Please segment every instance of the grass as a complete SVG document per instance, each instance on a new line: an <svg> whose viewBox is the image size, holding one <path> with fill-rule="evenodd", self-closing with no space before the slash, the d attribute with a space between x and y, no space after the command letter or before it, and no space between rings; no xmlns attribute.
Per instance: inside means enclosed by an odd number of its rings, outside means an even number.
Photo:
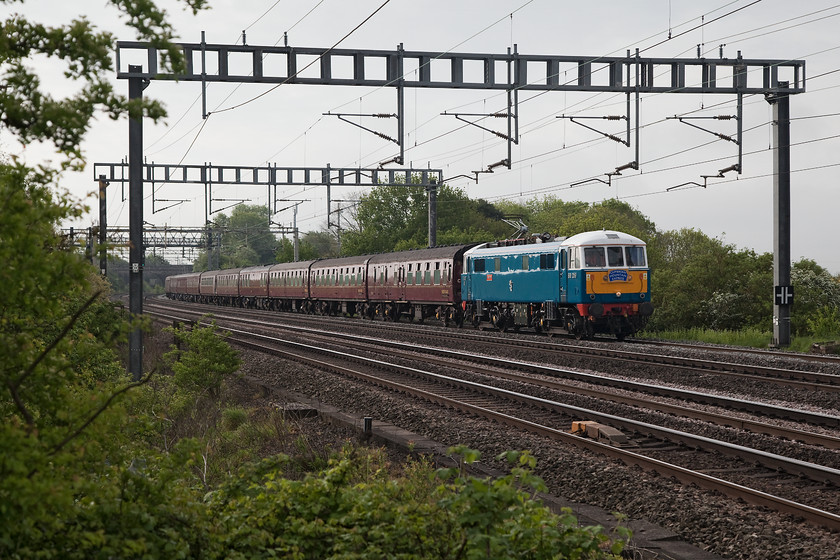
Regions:
<svg viewBox="0 0 840 560"><path fill-rule="evenodd" d="M769 347L773 337L772 332L753 329L746 329L738 331L720 331L708 329L693 328L689 329L640 333L639 338L658 339L677 341L700 342L733 346L739 346L755 348L765 348ZM791 344L786 350L797 352L808 352L813 344L817 342L825 342L825 340L818 340L813 337L792 337Z"/></svg>

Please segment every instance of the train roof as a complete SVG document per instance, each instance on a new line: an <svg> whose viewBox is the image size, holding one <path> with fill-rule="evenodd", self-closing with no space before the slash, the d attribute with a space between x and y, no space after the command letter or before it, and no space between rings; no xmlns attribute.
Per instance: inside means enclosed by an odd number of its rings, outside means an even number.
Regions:
<svg viewBox="0 0 840 560"><path fill-rule="evenodd" d="M317 260L309 260L305 261L302 261L279 263L271 265L270 266L271 271L292 270L296 270L307 269Z"/></svg>
<svg viewBox="0 0 840 560"><path fill-rule="evenodd" d="M526 253L530 254L549 253L556 253L564 243L553 240L548 242L543 242L500 246L493 243L487 243L478 245L465 253L470 256L482 253L496 255L514 255Z"/></svg>
<svg viewBox="0 0 840 560"><path fill-rule="evenodd" d="M371 255L357 255L359 256L335 257L327 258L315 261L312 267L314 269L353 266L365 265L370 256Z"/></svg>
<svg viewBox="0 0 840 560"><path fill-rule="evenodd" d="M453 258L459 255L465 250L474 247L475 243L470 244L448 245L429 248L415 249L390 253L383 253L370 256L370 263L387 263L395 261L421 261L439 259Z"/></svg>
<svg viewBox="0 0 840 560"><path fill-rule="evenodd" d="M498 245L494 243L487 243L479 245L465 253L470 256L477 256L481 254L490 255L507 255L553 253L565 247L604 245L645 245L644 241L634 236L625 233L608 230L601 230L581 233L570 237L554 241L505 245Z"/></svg>
<svg viewBox="0 0 840 560"><path fill-rule="evenodd" d="M608 230L599 230L597 231L583 232L570 237L561 243L563 246L606 245L614 245L618 244L631 245L645 245L644 241L636 237L626 233Z"/></svg>
<svg viewBox="0 0 840 560"><path fill-rule="evenodd" d="M214 270L206 271L202 273L205 276L213 276L233 274L239 274L242 269L240 268L236 268L234 269L228 269Z"/></svg>
<svg viewBox="0 0 840 560"><path fill-rule="evenodd" d="M244 274L255 273L261 273L266 272L273 266L270 264L263 264L265 265L260 265L245 267L240 269L240 273Z"/></svg>
<svg viewBox="0 0 840 560"><path fill-rule="evenodd" d="M188 273L184 273L176 275L168 276L167 278L175 279L191 277L195 276L197 277L201 275L201 272L190 272Z"/></svg>

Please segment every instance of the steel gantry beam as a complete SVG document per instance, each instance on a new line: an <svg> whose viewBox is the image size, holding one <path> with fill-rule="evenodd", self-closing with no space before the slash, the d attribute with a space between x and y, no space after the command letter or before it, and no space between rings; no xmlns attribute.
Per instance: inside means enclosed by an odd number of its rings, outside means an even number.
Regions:
<svg viewBox="0 0 840 560"><path fill-rule="evenodd" d="M179 44L187 63L186 73L179 75L160 73L160 51L149 43L118 41L117 46L118 79L133 78L215 82L340 85L379 87L395 87L454 88L496 90L557 91L636 93L636 84L624 82L623 76L635 76L638 67L640 79L638 86L641 93L764 94L778 87L778 81L788 81L790 94L805 92L805 61L799 60L745 59L739 56L733 59L626 57L531 55L519 53L491 54L393 50L371 50L190 43ZM137 52L145 61L144 70L124 70L121 61L129 59L137 61ZM213 73L195 65L202 55L216 61ZM568 70L574 78L566 82L559 81ZM513 64L512 78L508 78L507 63ZM302 75L301 70L311 63L311 67Z"/></svg>
<svg viewBox="0 0 840 560"><path fill-rule="evenodd" d="M164 184L199 184L205 186L205 222L215 212L213 208L212 185L246 185L263 186L267 188L269 201L277 201L277 186L325 186L327 190L327 213L331 213L331 186L367 187L380 186L420 185L428 189L435 188L443 182L443 171L439 169L398 169L356 168L314 167L244 166L204 164L200 165L142 163L141 178L143 183L152 184L152 206L157 201L173 202L171 200L155 198L155 189ZM130 182L127 172L130 166L127 161L108 163L95 163L93 167L94 179L101 184L124 184Z"/></svg>
<svg viewBox="0 0 840 560"><path fill-rule="evenodd" d="M207 239L207 228L203 227L145 227L143 231L143 241L144 247L167 248L179 247L198 248L206 248L208 244ZM109 247L129 247L129 229L124 227L109 229L106 238ZM268 229L273 235L294 234L293 228L283 227L273 227ZM229 230L223 228L213 227L214 232L224 232Z"/></svg>

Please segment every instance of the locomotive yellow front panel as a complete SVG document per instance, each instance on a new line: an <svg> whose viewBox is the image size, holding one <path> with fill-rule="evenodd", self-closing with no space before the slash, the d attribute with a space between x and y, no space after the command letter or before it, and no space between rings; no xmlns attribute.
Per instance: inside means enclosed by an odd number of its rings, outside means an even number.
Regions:
<svg viewBox="0 0 840 560"><path fill-rule="evenodd" d="M620 269L602 270L591 270L586 272L587 293L592 294L613 294L617 292L626 293L643 293L648 291L648 275L647 271Z"/></svg>

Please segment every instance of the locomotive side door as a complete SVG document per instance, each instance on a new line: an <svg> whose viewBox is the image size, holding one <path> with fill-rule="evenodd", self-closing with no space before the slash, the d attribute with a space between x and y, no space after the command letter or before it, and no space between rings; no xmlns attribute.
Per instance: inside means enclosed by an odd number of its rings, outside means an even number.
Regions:
<svg viewBox="0 0 840 560"><path fill-rule="evenodd" d="M563 303L567 302L568 298L567 294L568 290L568 282L567 271L569 267L568 252L566 248L559 250L559 261L558 265L559 277L559 302Z"/></svg>

